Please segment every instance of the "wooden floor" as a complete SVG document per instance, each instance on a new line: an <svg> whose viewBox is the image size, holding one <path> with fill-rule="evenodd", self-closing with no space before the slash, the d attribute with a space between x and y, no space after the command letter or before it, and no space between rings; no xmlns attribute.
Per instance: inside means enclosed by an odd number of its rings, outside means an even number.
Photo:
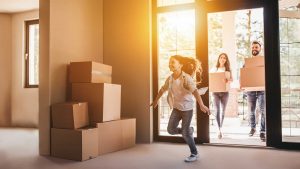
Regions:
<svg viewBox="0 0 300 169"><path fill-rule="evenodd" d="M0 128L0 169L183 169L187 168L196 169L278 169L300 169L300 151L290 151L267 148L250 148L228 147L217 146L197 145L200 155L199 160L192 163L186 163L182 161L189 153L188 146L184 144L158 143L148 144L139 144L132 148L121 151L100 156L94 159L82 162L78 162L45 156L39 156L38 151L38 131L35 129L22 129Z"/></svg>

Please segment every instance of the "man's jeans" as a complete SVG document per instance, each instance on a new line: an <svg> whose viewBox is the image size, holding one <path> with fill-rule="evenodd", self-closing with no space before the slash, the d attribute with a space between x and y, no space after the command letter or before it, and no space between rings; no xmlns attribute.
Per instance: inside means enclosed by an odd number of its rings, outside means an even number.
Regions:
<svg viewBox="0 0 300 169"><path fill-rule="evenodd" d="M264 91L250 91L252 92L247 92L248 108L249 117L251 128L254 129L256 128L256 118L255 114L256 106L256 102L258 105L258 110L261 116L261 121L260 132L263 133L265 132L265 110L264 112L265 106L265 96Z"/></svg>
<svg viewBox="0 0 300 169"><path fill-rule="evenodd" d="M193 136L193 128L191 127L190 126L193 114L193 110L185 111L181 111L177 109L174 108L171 114L168 125L167 129L169 134L173 135L176 134L181 134L188 145L190 149L191 153L196 155L198 153L195 144ZM181 128L178 127L180 119L181 120L182 120Z"/></svg>
<svg viewBox="0 0 300 169"><path fill-rule="evenodd" d="M213 95L214 100L214 104L216 108L216 118L218 125L219 128L221 128L223 124L224 117L227 103L228 101L229 93L227 92L214 92ZM221 107L222 109L222 114L221 111Z"/></svg>

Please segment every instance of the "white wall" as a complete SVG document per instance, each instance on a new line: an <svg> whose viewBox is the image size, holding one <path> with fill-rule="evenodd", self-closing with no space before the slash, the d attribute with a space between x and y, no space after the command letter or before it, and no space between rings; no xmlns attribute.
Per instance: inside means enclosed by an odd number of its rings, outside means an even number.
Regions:
<svg viewBox="0 0 300 169"><path fill-rule="evenodd" d="M104 63L107 64L112 65L113 71L113 83L122 84L122 96L121 113L122 117L132 117L136 118L137 134L137 142L148 143L152 141L153 125L152 114L149 105L150 103L151 89L151 31L150 27L151 19L151 0L108 0L104 2L103 12L104 20Z"/></svg>
<svg viewBox="0 0 300 169"><path fill-rule="evenodd" d="M11 56L12 62L12 73L11 78L12 76L11 99L11 106L12 126L31 127L38 127L38 88L24 88L25 80L25 62L24 58L25 44L25 21L30 20L39 19L39 10L34 10L36 11L24 12L20 13L12 14L12 58Z"/></svg>
<svg viewBox="0 0 300 169"><path fill-rule="evenodd" d="M39 122L40 154L47 155L50 153L50 106L54 103L66 101L67 67L70 61L80 61L91 60L101 62L103 61L103 0L44 0L40 2L40 72L39 113Z"/></svg>
<svg viewBox="0 0 300 169"><path fill-rule="evenodd" d="M10 94L11 88L11 16L7 14L0 14L0 59L1 57L0 66L0 75L1 79L0 88L0 126L10 126L11 124L11 107L10 109L11 101L11 92Z"/></svg>

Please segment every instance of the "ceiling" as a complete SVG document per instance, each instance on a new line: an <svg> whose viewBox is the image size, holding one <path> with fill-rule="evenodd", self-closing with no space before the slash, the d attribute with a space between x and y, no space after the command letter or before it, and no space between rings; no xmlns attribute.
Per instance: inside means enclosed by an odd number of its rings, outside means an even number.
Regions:
<svg viewBox="0 0 300 169"><path fill-rule="evenodd" d="M14 13L27 11L37 9L39 8L39 0L0 0L0 13Z"/></svg>
<svg viewBox="0 0 300 169"><path fill-rule="evenodd" d="M0 13L14 13L27 11L37 9L39 8L39 0L0 0ZM300 2L300 0L279 0L279 5L280 9L284 9L293 6L297 6Z"/></svg>

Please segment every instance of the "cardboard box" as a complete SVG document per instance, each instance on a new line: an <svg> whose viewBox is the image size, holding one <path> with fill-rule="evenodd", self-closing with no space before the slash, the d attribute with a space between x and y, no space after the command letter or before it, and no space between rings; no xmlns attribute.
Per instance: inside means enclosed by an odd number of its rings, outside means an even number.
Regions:
<svg viewBox="0 0 300 169"><path fill-rule="evenodd" d="M209 73L209 91L212 92L225 92L229 91L230 87L230 83L227 82L226 84L225 79L229 79L230 77L230 73L228 72L217 72L215 73Z"/></svg>
<svg viewBox="0 0 300 169"><path fill-rule="evenodd" d="M121 85L114 84L100 83L73 83L72 86L72 100L77 101L84 101L88 102L88 104L90 124L94 123L103 122L114 120L119 120L120 118L121 102Z"/></svg>
<svg viewBox="0 0 300 169"><path fill-rule="evenodd" d="M88 106L87 102L68 102L64 103L60 103L52 105L52 124L53 128L75 129L76 129L90 125L89 124Z"/></svg>
<svg viewBox="0 0 300 169"><path fill-rule="evenodd" d="M136 119L131 118L133 119L124 119L120 120L101 123L97 123L96 125L98 129L99 143L99 149L98 151L99 155L107 153L113 152L127 148L131 147L135 145L136 135Z"/></svg>
<svg viewBox="0 0 300 169"><path fill-rule="evenodd" d="M113 121L101 123L97 123L98 133L98 146L99 144L98 151L98 155L99 155L120 150L122 149L123 140L122 137L122 121L120 120L116 120L118 121Z"/></svg>
<svg viewBox="0 0 300 169"><path fill-rule="evenodd" d="M265 88L265 67L252 67L248 68L241 68L240 71L240 88L249 91L263 91Z"/></svg>
<svg viewBox="0 0 300 169"><path fill-rule="evenodd" d="M111 83L112 77L111 79L112 73L112 68L111 66L95 62L87 61L89 62L71 62L70 65L70 69L69 82L74 83Z"/></svg>
<svg viewBox="0 0 300 169"><path fill-rule="evenodd" d="M122 143L122 147L123 149L127 148L132 147L135 145L136 139L136 119L134 118L130 118L132 119L123 119L122 122L122 138L123 142Z"/></svg>
<svg viewBox="0 0 300 169"><path fill-rule="evenodd" d="M262 56L254 56L256 57L246 58L245 59L245 68L256 67L263 67L264 65L264 57Z"/></svg>
<svg viewBox="0 0 300 169"><path fill-rule="evenodd" d="M97 157L98 155L98 129L96 128L80 129L73 130L67 129L61 129L51 128L51 155L55 157L63 158L73 160L82 161Z"/></svg>

